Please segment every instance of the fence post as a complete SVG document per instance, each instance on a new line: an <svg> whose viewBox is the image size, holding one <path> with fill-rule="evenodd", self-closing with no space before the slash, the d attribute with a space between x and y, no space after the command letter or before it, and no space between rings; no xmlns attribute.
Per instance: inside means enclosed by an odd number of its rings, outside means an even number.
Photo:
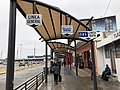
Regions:
<svg viewBox="0 0 120 90"><path fill-rule="evenodd" d="M38 86L38 76L36 76L36 90L37 90Z"/></svg>
<svg viewBox="0 0 120 90"><path fill-rule="evenodd" d="M42 83L44 80L44 74L43 76L44 72L42 72Z"/></svg>
<svg viewBox="0 0 120 90"><path fill-rule="evenodd" d="M27 83L25 83L25 90L27 90Z"/></svg>

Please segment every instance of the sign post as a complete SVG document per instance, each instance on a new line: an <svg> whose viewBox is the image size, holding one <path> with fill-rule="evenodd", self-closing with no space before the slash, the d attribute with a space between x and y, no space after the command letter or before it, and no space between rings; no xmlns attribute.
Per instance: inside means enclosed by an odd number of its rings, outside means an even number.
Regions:
<svg viewBox="0 0 120 90"><path fill-rule="evenodd" d="M94 54L94 39L98 37L97 36L100 34L96 35L98 34L94 31L81 31L83 32L79 32L79 38L89 39L91 43L91 50L92 64L93 77L94 76L93 78L94 82L94 90L98 90L97 85L96 71L95 61Z"/></svg>
<svg viewBox="0 0 120 90"><path fill-rule="evenodd" d="M42 14L27 14L26 17L26 24L35 28L39 25L43 24L42 23Z"/></svg>

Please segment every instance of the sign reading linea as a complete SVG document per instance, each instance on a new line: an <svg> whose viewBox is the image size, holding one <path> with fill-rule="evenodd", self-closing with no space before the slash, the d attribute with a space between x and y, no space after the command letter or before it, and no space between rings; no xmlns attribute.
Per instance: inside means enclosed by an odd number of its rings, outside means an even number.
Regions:
<svg viewBox="0 0 120 90"><path fill-rule="evenodd" d="M73 25L62 25L61 28L61 33L64 35L68 36L73 34Z"/></svg>
<svg viewBox="0 0 120 90"><path fill-rule="evenodd" d="M26 21L27 25L34 27L35 27L42 24L42 15L40 14L27 14L26 17Z"/></svg>

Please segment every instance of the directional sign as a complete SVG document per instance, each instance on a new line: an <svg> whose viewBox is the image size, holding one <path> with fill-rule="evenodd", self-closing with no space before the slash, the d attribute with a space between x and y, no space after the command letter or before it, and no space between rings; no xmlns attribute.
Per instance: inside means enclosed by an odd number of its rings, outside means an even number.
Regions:
<svg viewBox="0 0 120 90"><path fill-rule="evenodd" d="M93 39L91 38L96 38L97 36L97 35L95 31L83 31L79 32L79 38L86 38L84 39L88 38Z"/></svg>
<svg viewBox="0 0 120 90"><path fill-rule="evenodd" d="M88 37L88 32L79 32L79 37Z"/></svg>
<svg viewBox="0 0 120 90"><path fill-rule="evenodd" d="M89 31L89 38L96 38L97 37L97 33L94 31Z"/></svg>
<svg viewBox="0 0 120 90"><path fill-rule="evenodd" d="M71 25L62 25L61 28L61 34L68 36L67 37L73 34L73 26Z"/></svg>
<svg viewBox="0 0 120 90"><path fill-rule="evenodd" d="M26 17L26 21L27 25L34 27L38 27L37 26L42 24L42 15L40 14L27 14Z"/></svg>

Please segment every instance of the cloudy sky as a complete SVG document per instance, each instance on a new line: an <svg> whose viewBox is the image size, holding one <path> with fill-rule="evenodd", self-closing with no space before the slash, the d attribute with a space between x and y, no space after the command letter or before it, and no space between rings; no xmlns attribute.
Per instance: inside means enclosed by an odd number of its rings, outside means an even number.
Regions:
<svg viewBox="0 0 120 90"><path fill-rule="evenodd" d="M94 18L98 18L108 16L116 15L117 23L117 27L119 30L120 24L119 26L120 20L120 0L111 0L111 3L110 0L37 0L43 2L44 2L51 5L56 6L70 14L78 19L84 19L89 18L92 16L94 16ZM16 26L17 24L16 31L16 59L17 57L20 58L25 58L29 55L33 55L34 53L34 47L35 49L36 55L43 55L45 50L45 47L44 42L39 41L40 36L36 33L34 29L26 25L26 22L24 17L20 14L18 10L17 11L17 21ZM7 56L8 40L9 22L9 10L10 0L8 0L6 3L6 0L0 0L0 58L6 58ZM109 1L110 3L109 8L107 9L107 13L106 10L107 6L108 8ZM18 50L18 55L17 53ZM21 51L21 55L20 54Z"/></svg>

